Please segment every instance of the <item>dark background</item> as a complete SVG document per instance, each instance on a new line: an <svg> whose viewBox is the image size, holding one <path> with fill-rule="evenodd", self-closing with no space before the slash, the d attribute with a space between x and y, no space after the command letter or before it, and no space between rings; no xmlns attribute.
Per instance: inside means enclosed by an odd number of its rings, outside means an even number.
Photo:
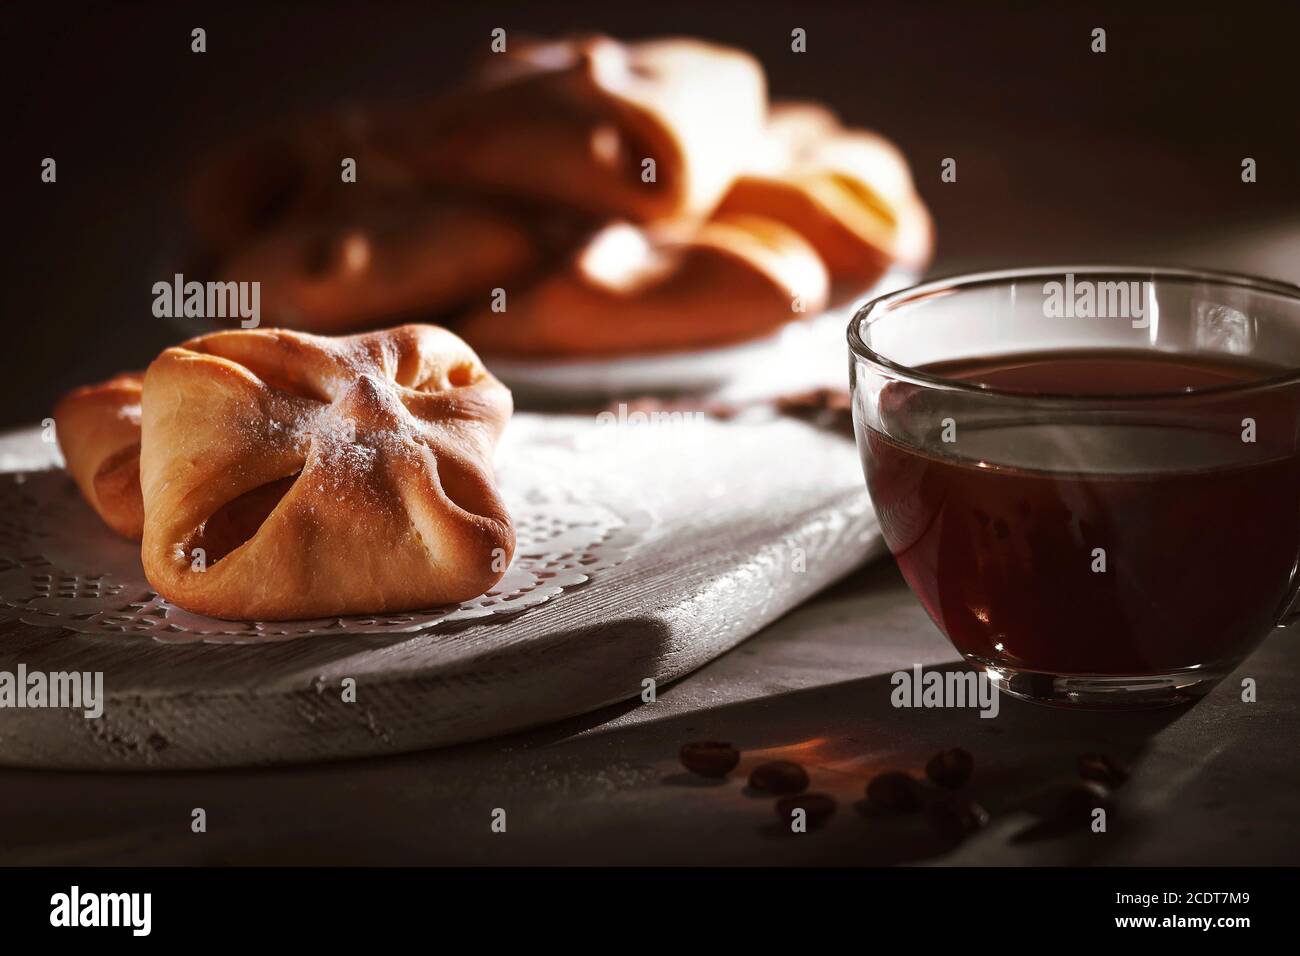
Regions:
<svg viewBox="0 0 1300 956"><path fill-rule="evenodd" d="M849 122L879 129L903 147L939 226L935 274L992 266L1092 260L1196 264L1300 280L1300 4L1037 4L676 2L631 3L153 3L4 5L3 16L7 230L0 351L0 427L36 420L65 388L143 365L178 333L150 313L152 283L167 277L186 240L179 213L179 178L207 151L249 127L306 110L428 92L449 85L487 46L491 29L551 34L600 29L623 38L689 33L746 47L766 64L773 95L824 99ZM58 160L58 184L40 183L40 161L47 155ZM1246 155L1258 160L1259 182L1242 184L1239 164ZM958 183L940 183L940 160L958 159ZM207 29L208 53L190 53L190 29ZM1091 29L1107 29L1108 53L1090 53ZM790 52L790 31L807 30L808 52Z"/></svg>

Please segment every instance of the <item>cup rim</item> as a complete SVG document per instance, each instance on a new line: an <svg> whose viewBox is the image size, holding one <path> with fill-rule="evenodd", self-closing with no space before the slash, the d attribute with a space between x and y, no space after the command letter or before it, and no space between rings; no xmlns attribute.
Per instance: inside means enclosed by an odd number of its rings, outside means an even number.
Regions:
<svg viewBox="0 0 1300 956"><path fill-rule="evenodd" d="M1243 273L1160 266L1081 264L1077 265L1043 266L955 274L933 278L874 298L855 310L848 324L847 336L850 353L910 381L945 390L1005 397L1022 401L1059 401L1097 404L1210 396L1268 389L1300 381L1300 365L1279 375L1241 382L1157 392L1109 394L1011 390L938 375L887 358L867 345L861 337L860 328L881 317L877 310L910 299L921 299L942 291L964 290L1005 283L1010 280L1049 279L1070 273L1076 275L1101 275L1147 281L1206 281L1222 286L1279 295L1300 304L1300 285Z"/></svg>

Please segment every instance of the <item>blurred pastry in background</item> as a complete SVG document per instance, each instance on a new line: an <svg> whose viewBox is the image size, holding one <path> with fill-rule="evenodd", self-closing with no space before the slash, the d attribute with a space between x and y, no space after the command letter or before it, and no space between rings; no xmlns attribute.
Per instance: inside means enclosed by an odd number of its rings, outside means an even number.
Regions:
<svg viewBox="0 0 1300 956"><path fill-rule="evenodd" d="M187 203L193 228L205 255L220 257L268 231L368 207L378 199L410 192L413 186L404 170L383 162L368 145L368 113L350 110L261 130L221 151L197 172L187 191ZM356 183L341 183L341 163L344 158L357 159L360 172Z"/></svg>
<svg viewBox="0 0 1300 956"><path fill-rule="evenodd" d="M507 52L491 56L469 86L427 108L379 125L379 150L393 162L409 164L418 180L528 197L635 222L706 214L715 206L761 135L766 111L766 86L761 64L742 51L689 39L666 39L627 44L597 36L552 41L512 41Z"/></svg>
<svg viewBox="0 0 1300 956"><path fill-rule="evenodd" d="M804 236L818 252L830 272L836 299L850 298L880 279L896 263L919 270L931 256L932 231L928 213L915 191L904 156L890 143L876 134L842 129L829 111L803 105L774 109L769 128L769 144L756 167L741 174L717 209L719 214L754 214L779 220Z"/></svg>
<svg viewBox="0 0 1300 956"><path fill-rule="evenodd" d="M758 149L745 159L745 170L776 173L789 167L798 155L811 144L842 132L843 128L838 117L832 109L815 102L809 101L783 100L770 104Z"/></svg>
<svg viewBox="0 0 1300 956"><path fill-rule="evenodd" d="M86 500L112 530L126 538L141 538L144 518L140 484L141 398L143 377L141 373L122 373L104 382L75 389L60 400L53 412L57 439L68 470Z"/></svg>
<svg viewBox="0 0 1300 956"><path fill-rule="evenodd" d="M720 215L697 227L674 222L645 228L622 222L606 227L578 252L565 270L544 279L498 312L486 307L466 318L459 330L474 347L491 353L521 356L620 355L716 345L760 336L806 314L815 315L825 307L828 291L827 270L811 245L792 229L774 220L755 216Z"/></svg>
<svg viewBox="0 0 1300 956"><path fill-rule="evenodd" d="M767 103L763 69L747 52L681 38L624 43L597 35L545 41L512 38L507 52L485 56L463 88L419 103L382 105L282 127L236 146L199 177L191 206L207 267L224 280L260 281L265 322L306 331L339 333L432 318L463 331L484 352L526 356L609 355L686 350L754 339L868 291L895 264L919 271L932 252L931 222L899 150L874 133L845 128L832 111L814 102ZM357 182L341 182L340 159L357 159ZM492 311L497 289L505 291L506 312Z"/></svg>
<svg viewBox="0 0 1300 956"><path fill-rule="evenodd" d="M266 325L331 334L354 331L410 316L423 317L464 307L476 299L486 302L491 289L512 284L536 270L542 261L539 232L500 208L443 200L431 200L395 208L377 207L320 221L287 226L251 240L225 262L218 275L224 281L257 280L261 282L261 318Z"/></svg>

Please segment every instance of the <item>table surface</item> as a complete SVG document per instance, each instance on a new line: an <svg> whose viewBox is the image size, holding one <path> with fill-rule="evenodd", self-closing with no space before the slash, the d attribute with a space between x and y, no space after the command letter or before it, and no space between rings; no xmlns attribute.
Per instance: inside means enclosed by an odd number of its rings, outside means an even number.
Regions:
<svg viewBox="0 0 1300 956"><path fill-rule="evenodd" d="M972 710L896 710L890 705L890 673L914 666L958 666L953 653L887 559L871 563L732 651L667 688L652 703L623 705L522 735L404 756L265 770L136 774L0 771L0 864L328 864L886 864L1294 864L1300 861L1300 824L1292 804L1297 786L1297 656L1286 631L1276 633L1233 675L1195 706L1158 712L1109 714L1057 711L1003 698L998 718L982 719ZM916 816L874 819L859 808L866 779L883 768L920 769L933 751L964 746L977 760L970 791L994 815L989 828L954 851L943 848ZM1035 837L1027 808L1047 789L1072 777L1077 755L1096 750L1130 764L1134 774L1118 791L1107 832ZM791 835L778 823L771 800L745 788L749 768L775 757L801 760L810 770L813 789L834 795L839 810L822 829ZM741 764L724 782L684 774L675 757L683 741L725 739L744 751ZM1258 681L1258 702L1240 702L1243 677ZM191 832L192 810L206 811L207 833ZM505 809L506 832L492 832L493 811Z"/></svg>

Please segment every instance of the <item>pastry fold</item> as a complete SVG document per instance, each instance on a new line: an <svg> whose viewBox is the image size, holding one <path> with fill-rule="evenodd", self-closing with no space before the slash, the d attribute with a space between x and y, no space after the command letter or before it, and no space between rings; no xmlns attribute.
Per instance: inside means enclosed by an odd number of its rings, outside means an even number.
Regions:
<svg viewBox="0 0 1300 956"><path fill-rule="evenodd" d="M474 346L496 354L539 356L613 355L715 345L768 334L787 322L818 313L825 305L828 291L827 272L813 248L795 232L776 220L740 215L718 217L698 227L667 224L645 229L621 222L599 232L565 268L509 302L506 311L480 310L463 321L459 329Z"/></svg>
<svg viewBox="0 0 1300 956"><path fill-rule="evenodd" d="M432 200L397 208L380 208L333 217L323 222L292 225L252 239L226 262L219 275L223 281L257 281L261 283L261 318L264 325L329 334L353 332L402 318L424 318L467 305L475 297L486 303L493 288L513 283L537 268L543 253L533 231L519 218L488 206Z"/></svg>
<svg viewBox="0 0 1300 956"><path fill-rule="evenodd" d="M141 398L143 375L139 373L122 373L104 382L75 389L60 400L53 412L57 439L68 469L85 499L113 531L127 538L140 539L144 521L140 486Z"/></svg>
<svg viewBox="0 0 1300 956"><path fill-rule="evenodd" d="M145 376L140 470L145 516L142 557L146 577L162 596L188 610L222 618L271 620L403 611L458 602L482 594L500 579L514 551L513 525L496 488L490 458L511 411L511 396L459 337L435 326L409 325L364 335L330 338L283 330L232 330L206 335L162 352Z"/></svg>
<svg viewBox="0 0 1300 956"><path fill-rule="evenodd" d="M873 284L895 263L919 269L928 260L932 247L932 224L923 202L917 195L904 157L887 139L865 131L843 129L830 111L804 103L773 107L764 149L756 153L756 162L737 179L717 208L720 215L744 214L763 216L782 222L806 238L823 259L837 288L857 293Z"/></svg>

